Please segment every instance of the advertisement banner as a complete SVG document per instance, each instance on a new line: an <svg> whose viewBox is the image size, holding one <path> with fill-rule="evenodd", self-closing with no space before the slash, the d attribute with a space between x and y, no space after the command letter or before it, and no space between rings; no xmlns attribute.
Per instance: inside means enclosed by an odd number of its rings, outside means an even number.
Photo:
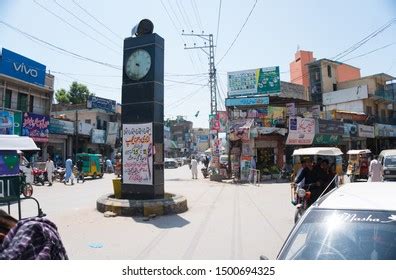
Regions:
<svg viewBox="0 0 396 280"><path fill-rule="evenodd" d="M370 138L374 138L374 128L373 126L361 125L359 123L358 128L358 135L359 137Z"/></svg>
<svg viewBox="0 0 396 280"><path fill-rule="evenodd" d="M104 130L96 129L92 129L91 142L95 144L105 144L106 140L106 131Z"/></svg>
<svg viewBox="0 0 396 280"><path fill-rule="evenodd" d="M219 128L218 132L221 133L225 133L227 129L228 119L228 113L225 111L218 111L217 116L218 122L219 120Z"/></svg>
<svg viewBox="0 0 396 280"><path fill-rule="evenodd" d="M296 110L295 103L286 103L286 115L289 116L294 117L296 114Z"/></svg>
<svg viewBox="0 0 396 280"><path fill-rule="evenodd" d="M310 112L312 113L312 117L315 118L319 118L320 116L320 105L315 105L310 108Z"/></svg>
<svg viewBox="0 0 396 280"><path fill-rule="evenodd" d="M237 119L256 118L263 118L267 116L268 114L268 106L264 106L263 108L258 109L239 110L235 109L231 111L230 112L230 117L232 120Z"/></svg>
<svg viewBox="0 0 396 280"><path fill-rule="evenodd" d="M396 137L396 126L392 125L379 124L375 124L375 136L380 137Z"/></svg>
<svg viewBox="0 0 396 280"><path fill-rule="evenodd" d="M263 97L259 97L241 98L226 98L225 102L225 106L227 107L240 106L247 106L264 105L268 105L269 103L269 97L267 96Z"/></svg>
<svg viewBox="0 0 396 280"><path fill-rule="evenodd" d="M98 108L110 113L115 113L116 111L116 101L95 96L89 96L87 102L87 108L90 109Z"/></svg>
<svg viewBox="0 0 396 280"><path fill-rule="evenodd" d="M313 143L315 145L338 145L341 137L337 135L315 135L315 137Z"/></svg>
<svg viewBox="0 0 396 280"><path fill-rule="evenodd" d="M289 133L288 137L286 141L286 145L312 145L315 134L315 119L311 118L302 118L298 117L296 118L290 118L289 121Z"/></svg>
<svg viewBox="0 0 396 280"><path fill-rule="evenodd" d="M348 137L346 138L353 137L357 137L358 135L358 129L356 124L344 123L344 132L343 137Z"/></svg>
<svg viewBox="0 0 396 280"><path fill-rule="evenodd" d="M143 124L123 124L122 128L123 144L123 178L122 176L123 183L143 185L152 185L153 181L153 153L152 149L153 145L153 127L152 123L145 123Z"/></svg>
<svg viewBox="0 0 396 280"><path fill-rule="evenodd" d="M218 119L216 114L212 114L210 115L209 116L209 122L210 126L209 129L211 130L218 131L220 128L220 123Z"/></svg>
<svg viewBox="0 0 396 280"><path fill-rule="evenodd" d="M253 95L257 94L280 93L280 77L279 66L274 66L276 67L271 67L241 71L227 72L228 80L228 96Z"/></svg>
<svg viewBox="0 0 396 280"><path fill-rule="evenodd" d="M200 143L208 143L209 139L209 136L207 135L197 135L197 142Z"/></svg>
<svg viewBox="0 0 396 280"><path fill-rule="evenodd" d="M229 134L229 138L231 141L242 140L249 140L250 138L250 129L254 121L253 119L239 119L241 120L236 120L230 121L229 129L228 130Z"/></svg>
<svg viewBox="0 0 396 280"><path fill-rule="evenodd" d="M115 145L118 134L118 128L119 130L118 123L116 122L109 122L108 121L107 126L106 144L113 145Z"/></svg>
<svg viewBox="0 0 396 280"><path fill-rule="evenodd" d="M48 142L49 126L49 116L30 113L25 112L23 115L22 132L22 136L28 136L32 138L35 142Z"/></svg>
<svg viewBox="0 0 396 280"><path fill-rule="evenodd" d="M343 123L339 121L327 120L322 119L318 119L318 130L319 134L324 134L339 135L343 135L344 133L344 125Z"/></svg>
<svg viewBox="0 0 396 280"><path fill-rule="evenodd" d="M91 124L80 121L79 120L78 127L78 133L82 135L85 135L90 136L91 134L91 132L93 128Z"/></svg>
<svg viewBox="0 0 396 280"><path fill-rule="evenodd" d="M5 111L0 111L0 134L3 134L10 135L14 134L14 114L13 112Z"/></svg>
<svg viewBox="0 0 396 280"><path fill-rule="evenodd" d="M50 118L49 131L49 133L53 134L57 134L74 135L75 131L75 129L74 122L61 120L60 119Z"/></svg>
<svg viewBox="0 0 396 280"><path fill-rule="evenodd" d="M9 175L19 175L19 156L16 151L2 151L0 154L0 176Z"/></svg>
<svg viewBox="0 0 396 280"><path fill-rule="evenodd" d="M367 85L358 85L360 86L340 90L331 92L323 93L323 105L328 105L344 103L358 100L362 100L368 98L368 89Z"/></svg>
<svg viewBox="0 0 396 280"><path fill-rule="evenodd" d="M29 83L38 85L43 87L45 84L45 78L46 66L16 53L6 49L2 47L2 52L0 58L0 73Z"/></svg>

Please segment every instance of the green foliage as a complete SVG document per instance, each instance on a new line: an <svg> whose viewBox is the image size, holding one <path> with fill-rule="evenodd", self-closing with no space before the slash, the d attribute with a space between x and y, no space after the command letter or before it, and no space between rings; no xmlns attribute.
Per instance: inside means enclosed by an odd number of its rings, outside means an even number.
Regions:
<svg viewBox="0 0 396 280"><path fill-rule="evenodd" d="M274 165L272 166L271 166L269 171L270 171L271 174L279 174L280 173L280 169L275 165Z"/></svg>
<svg viewBox="0 0 396 280"><path fill-rule="evenodd" d="M87 100L89 96L93 96L94 94L90 92L87 86L78 82L74 81L70 86L69 91L67 91L64 89L60 89L56 91L55 96L57 102L61 104L77 104L86 103Z"/></svg>
<svg viewBox="0 0 396 280"><path fill-rule="evenodd" d="M70 97L68 93L65 89L60 89L56 91L55 95L56 101L60 104L69 104L70 102Z"/></svg>

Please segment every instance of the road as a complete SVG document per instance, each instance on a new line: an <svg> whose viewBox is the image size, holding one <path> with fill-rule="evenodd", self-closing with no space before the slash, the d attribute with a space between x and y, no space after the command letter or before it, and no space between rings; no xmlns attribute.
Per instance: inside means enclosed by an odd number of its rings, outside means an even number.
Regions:
<svg viewBox="0 0 396 280"><path fill-rule="evenodd" d="M183 214L158 217L147 222L140 218L120 217L106 218L96 210L96 198L112 191L112 174L105 174L103 179L90 180L73 186L56 183L51 187L45 186L34 186L34 195L40 202L43 210L52 221L57 225L68 254L71 259L210 259L257 259L261 253L274 260L293 225L294 209L290 202L290 185L285 183L262 184L258 186L213 182L203 178L200 173L198 180L192 180L188 165L174 169L165 170L166 192L179 194L187 197L189 210ZM33 201L24 201L22 205L22 213L24 217L36 215L36 209ZM17 206L13 205L12 214L17 218Z"/></svg>

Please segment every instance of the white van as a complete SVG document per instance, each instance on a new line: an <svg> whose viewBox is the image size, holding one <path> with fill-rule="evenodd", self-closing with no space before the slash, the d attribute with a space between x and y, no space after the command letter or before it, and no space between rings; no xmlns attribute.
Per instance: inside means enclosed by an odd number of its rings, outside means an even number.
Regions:
<svg viewBox="0 0 396 280"><path fill-rule="evenodd" d="M396 178L396 149L391 149L389 150L383 150L380 154L378 159L379 161L383 166L383 179L386 180L395 180Z"/></svg>

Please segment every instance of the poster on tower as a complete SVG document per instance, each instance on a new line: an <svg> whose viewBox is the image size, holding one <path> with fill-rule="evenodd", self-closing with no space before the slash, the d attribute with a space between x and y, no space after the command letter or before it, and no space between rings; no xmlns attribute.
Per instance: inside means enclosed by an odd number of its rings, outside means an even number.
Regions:
<svg viewBox="0 0 396 280"><path fill-rule="evenodd" d="M122 130L123 140L123 183L126 184L149 185L153 184L153 123L144 123L142 124L123 124Z"/></svg>

